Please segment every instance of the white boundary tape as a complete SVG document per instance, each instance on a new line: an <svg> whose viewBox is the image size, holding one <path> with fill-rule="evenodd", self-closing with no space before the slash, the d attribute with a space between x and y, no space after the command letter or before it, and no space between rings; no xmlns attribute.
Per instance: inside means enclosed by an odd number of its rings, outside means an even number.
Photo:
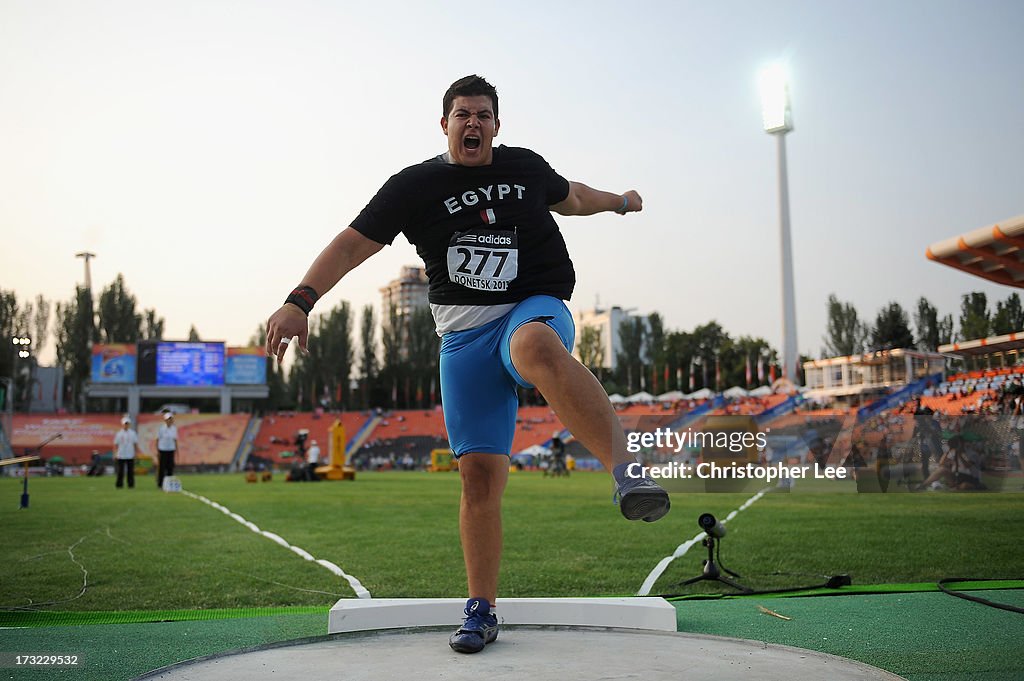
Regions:
<svg viewBox="0 0 1024 681"><path fill-rule="evenodd" d="M649 574L638 591L636 596L648 596L654 585L671 562L687 553L692 546L699 543L706 537L706 533L700 532L694 537L677 547L673 554L662 559ZM730 521L740 512L747 508L767 493L767 489L759 492L749 499L737 509L731 512L722 522L726 523Z"/></svg>
<svg viewBox="0 0 1024 681"><path fill-rule="evenodd" d="M341 568L327 560L317 559L300 547L293 546L277 534L262 530L253 523L222 505L207 498L187 491L183 489L180 493L198 500L220 511L257 534L261 535L290 550L307 561L314 562L347 581L359 599L370 599L372 594L360 583L358 579L344 572Z"/></svg>

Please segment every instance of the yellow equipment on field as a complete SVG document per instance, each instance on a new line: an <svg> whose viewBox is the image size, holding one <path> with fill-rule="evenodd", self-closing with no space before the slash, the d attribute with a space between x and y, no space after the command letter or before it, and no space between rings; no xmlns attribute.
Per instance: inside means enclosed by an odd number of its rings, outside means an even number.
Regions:
<svg viewBox="0 0 1024 681"><path fill-rule="evenodd" d="M327 465L316 467L315 472L320 479L331 480L355 480L355 468L348 465L346 453L346 439L344 425L337 419L328 430L328 445L329 461Z"/></svg>
<svg viewBox="0 0 1024 681"><path fill-rule="evenodd" d="M154 457L145 454L141 454L136 457L135 472L136 475L147 475L157 467L155 464Z"/></svg>
<svg viewBox="0 0 1024 681"><path fill-rule="evenodd" d="M455 457L451 449L445 449L435 449L431 451L431 459L430 472L434 472L458 470L458 461Z"/></svg>

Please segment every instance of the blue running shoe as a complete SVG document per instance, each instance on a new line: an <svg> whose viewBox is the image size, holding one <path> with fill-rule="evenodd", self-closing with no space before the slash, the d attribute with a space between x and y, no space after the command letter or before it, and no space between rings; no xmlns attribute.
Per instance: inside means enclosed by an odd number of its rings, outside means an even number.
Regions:
<svg viewBox="0 0 1024 681"><path fill-rule="evenodd" d="M670 508L670 501L668 493L659 485L649 478L645 477L625 477L617 486L613 499L618 503L623 516L629 520L637 520L641 519L647 522L654 522L667 514Z"/></svg>
<svg viewBox="0 0 1024 681"><path fill-rule="evenodd" d="M449 643L452 649L461 653L476 653L482 650L486 645L496 640L498 633L498 626L496 615L490 612L490 605L487 601L482 599L473 598L468 600L464 611L466 616L464 623L450 638Z"/></svg>

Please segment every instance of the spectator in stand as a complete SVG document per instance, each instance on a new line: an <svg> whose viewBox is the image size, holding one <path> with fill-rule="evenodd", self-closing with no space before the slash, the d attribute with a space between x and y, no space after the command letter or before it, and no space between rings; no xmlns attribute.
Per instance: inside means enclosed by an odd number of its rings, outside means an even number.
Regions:
<svg viewBox="0 0 1024 681"><path fill-rule="evenodd" d="M850 450L841 465L844 467L853 469L853 476L856 480L858 470L866 468L867 464L863 456L861 448L863 443L851 438Z"/></svg>
<svg viewBox="0 0 1024 681"><path fill-rule="evenodd" d="M136 432L131 428L132 420L126 415L122 420L122 429L115 435L114 442L116 472L117 474L115 488L123 488L125 476L129 488L134 488L134 467L136 454L140 452L139 441Z"/></svg>
<svg viewBox="0 0 1024 681"><path fill-rule="evenodd" d="M973 447L968 447L962 435L956 435L950 439L948 450L940 460L937 470L924 480L917 490L932 488L935 483L940 482L948 489L963 490L974 490L985 489L981 482L980 455Z"/></svg>
<svg viewBox="0 0 1024 681"><path fill-rule="evenodd" d="M174 474L175 456L178 445L178 433L173 414L169 411L164 413L163 418L164 422L159 428L156 441L158 456L158 464L157 485L158 489L163 489L163 482L165 478Z"/></svg>
<svg viewBox="0 0 1024 681"><path fill-rule="evenodd" d="M890 446L888 433L884 433L875 452L875 468L880 487L884 493L888 487L891 476L890 468L893 462L892 452Z"/></svg>
<svg viewBox="0 0 1024 681"><path fill-rule="evenodd" d="M1024 396L1019 395L1014 398L1013 405L1012 420L1017 436L1017 456L1023 473L1024 471L1024 413Z"/></svg>
<svg viewBox="0 0 1024 681"><path fill-rule="evenodd" d="M922 478L927 479L930 474L930 462L933 455L938 456L941 451L941 435L934 417L934 411L919 399L914 412L914 426L913 437L917 440L920 453Z"/></svg>

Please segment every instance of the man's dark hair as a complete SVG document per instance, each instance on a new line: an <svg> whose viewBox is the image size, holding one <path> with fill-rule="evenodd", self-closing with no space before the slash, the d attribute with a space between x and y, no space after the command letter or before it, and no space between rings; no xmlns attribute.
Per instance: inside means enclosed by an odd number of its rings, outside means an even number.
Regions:
<svg viewBox="0 0 1024 681"><path fill-rule="evenodd" d="M443 116L448 117L453 102L456 97L488 96L492 100L494 117L498 118L498 97L496 89L482 77L474 74L462 78L454 82L448 89L443 98Z"/></svg>

